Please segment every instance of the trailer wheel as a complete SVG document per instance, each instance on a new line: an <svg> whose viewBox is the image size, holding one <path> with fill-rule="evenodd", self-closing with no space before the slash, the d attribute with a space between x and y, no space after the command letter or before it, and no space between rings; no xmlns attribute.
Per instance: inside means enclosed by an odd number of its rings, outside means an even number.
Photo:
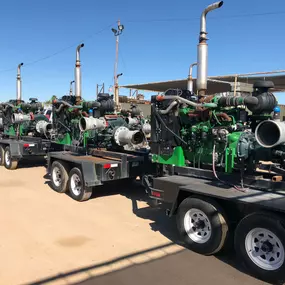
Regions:
<svg viewBox="0 0 285 285"><path fill-rule="evenodd" d="M4 164L4 155L5 151L3 147L1 145L0 147L0 166L3 166Z"/></svg>
<svg viewBox="0 0 285 285"><path fill-rule="evenodd" d="M285 277L285 236L284 221L279 216L264 214L266 213L255 213L247 216L243 219L241 221L238 225L235 232L235 248L237 255L248 270L256 276L264 280L272 282L280 281L284 281Z"/></svg>
<svg viewBox="0 0 285 285"><path fill-rule="evenodd" d="M4 165L6 169L13 170L17 169L18 164L18 160L13 160L12 158L11 151L9 146L8 145L5 149L4 154Z"/></svg>
<svg viewBox="0 0 285 285"><path fill-rule="evenodd" d="M69 189L70 195L74 200L79 201L85 201L87 200L91 197L92 193L92 187L86 187L84 184L83 177L81 172L80 169L76 168L74 168L70 171L69 176Z"/></svg>
<svg viewBox="0 0 285 285"><path fill-rule="evenodd" d="M206 255L211 255L220 252L228 239L229 234L227 221L219 206L213 201L209 199L201 199L193 197L184 200L180 205L178 209L177 220L177 224L180 235L188 248L195 252Z"/></svg>
<svg viewBox="0 0 285 285"><path fill-rule="evenodd" d="M66 163L57 161L55 161L52 163L51 170L51 181L52 187L56 192L60 193L64 193L67 191L68 185L68 166Z"/></svg>

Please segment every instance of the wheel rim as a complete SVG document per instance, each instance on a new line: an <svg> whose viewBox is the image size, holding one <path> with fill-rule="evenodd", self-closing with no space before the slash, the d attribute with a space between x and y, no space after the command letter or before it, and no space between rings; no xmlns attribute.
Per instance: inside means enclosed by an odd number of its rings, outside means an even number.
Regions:
<svg viewBox="0 0 285 285"><path fill-rule="evenodd" d="M279 269L283 265L284 261L284 249L283 245L277 235L267 229L263 228L255 228L250 231L247 235L245 239L245 245L246 251L251 260L259 267L265 270L269 270L270 271Z"/></svg>
<svg viewBox="0 0 285 285"><path fill-rule="evenodd" d="M52 176L53 182L56 187L59 187L61 185L62 181L61 170L60 171L59 167L54 167L52 172Z"/></svg>
<svg viewBox="0 0 285 285"><path fill-rule="evenodd" d="M73 192L75 196L79 196L81 194L82 188L82 184L79 176L75 173L71 176L70 181L71 191Z"/></svg>
<svg viewBox="0 0 285 285"><path fill-rule="evenodd" d="M205 243L210 239L212 232L211 224L208 217L207 216L204 212L198 209L192 208L185 214L184 219L184 225L186 232L190 239L197 243L201 244Z"/></svg>
<svg viewBox="0 0 285 285"><path fill-rule="evenodd" d="M11 156L9 151L6 151L4 157L5 155L5 161L6 165L10 165L11 161Z"/></svg>

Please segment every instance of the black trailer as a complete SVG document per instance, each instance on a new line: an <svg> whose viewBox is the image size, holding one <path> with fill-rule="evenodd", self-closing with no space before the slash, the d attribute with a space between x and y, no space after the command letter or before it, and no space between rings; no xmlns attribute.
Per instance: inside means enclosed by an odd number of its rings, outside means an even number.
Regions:
<svg viewBox="0 0 285 285"><path fill-rule="evenodd" d="M177 227L182 240L189 249L204 255L211 255L234 246L237 256L249 271L261 279L269 281L279 281L285 279L285 185L283 181L275 182L270 179L260 179L256 176L245 179L243 188L236 187L234 178L219 172L219 179L216 179L212 171L186 167L174 167L165 175L155 176L145 176L143 182L149 193L150 197L156 201L161 207L165 209L168 216L176 216Z"/></svg>
<svg viewBox="0 0 285 285"><path fill-rule="evenodd" d="M75 200L80 201L86 201L91 197L93 189L100 185L104 185L105 183L116 182L120 180L132 180L147 173L151 170L153 166L150 161L148 151L144 152L127 153L115 152L105 150L89 149L87 154L84 148L72 151L52 152L48 153L48 166L47 171L50 176L52 189L60 193L69 192L70 196Z"/></svg>
<svg viewBox="0 0 285 285"><path fill-rule="evenodd" d="M0 166L5 166L6 169L13 170L17 168L20 160L31 160L42 157L43 158L46 156L48 151L55 148L50 140L34 137L28 137L30 136L20 138L11 136L7 137L2 136L0 139Z"/></svg>

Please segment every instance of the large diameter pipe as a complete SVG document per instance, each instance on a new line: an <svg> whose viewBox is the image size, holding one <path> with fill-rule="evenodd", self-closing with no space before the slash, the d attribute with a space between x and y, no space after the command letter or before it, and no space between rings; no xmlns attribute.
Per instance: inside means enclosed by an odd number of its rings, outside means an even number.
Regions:
<svg viewBox="0 0 285 285"><path fill-rule="evenodd" d="M18 123L16 124L20 123L27 122L32 120L32 116L29 114L25 115L27 114L19 114L16 113L12 114L12 122L13 124Z"/></svg>
<svg viewBox="0 0 285 285"><path fill-rule="evenodd" d="M3 125L3 118L0 118L0 130L3 130L4 126Z"/></svg>
<svg viewBox="0 0 285 285"><path fill-rule="evenodd" d="M21 102L22 98L22 89L21 72L21 66L23 66L23 63L20 63L18 66L17 71L16 88L16 98L18 105Z"/></svg>
<svg viewBox="0 0 285 285"><path fill-rule="evenodd" d="M267 148L271 148L279 145L285 143L285 122L282 122L270 120L266 120L266 121L261 122L257 127L255 131L255 137L258 143L263 147Z"/></svg>
<svg viewBox="0 0 285 285"><path fill-rule="evenodd" d="M143 135L142 131L134 130L136 131L131 131L127 128L122 126L115 131L114 138L116 143L120 146L122 146L130 144L136 145L141 144L144 140L144 133Z"/></svg>
<svg viewBox="0 0 285 285"><path fill-rule="evenodd" d="M223 1L219 1L212 4L207 7L203 12L200 19L200 32L198 48L197 53L197 79L196 83L199 96L200 95L205 95L207 88L208 65L208 52L206 25L206 16L209 12L221 7L223 5Z"/></svg>
<svg viewBox="0 0 285 285"><path fill-rule="evenodd" d="M188 78L187 83L187 90L191 92L192 94L193 90L193 79L192 75L193 71L193 67L197 65L197 63L194 63L190 65L189 70Z"/></svg>
<svg viewBox="0 0 285 285"><path fill-rule="evenodd" d="M81 88L82 90L81 83L81 71L80 54L80 49L85 46L84 45L83 43L79 45L78 45L76 49L76 56L75 73L75 95L80 101L81 95Z"/></svg>
<svg viewBox="0 0 285 285"><path fill-rule="evenodd" d="M79 122L79 127L80 131L97 130L101 131L105 129L107 126L107 124L104 118L100 118L88 117L82 117Z"/></svg>
<svg viewBox="0 0 285 285"><path fill-rule="evenodd" d="M41 120L37 122L36 126L36 130L39 134L43 135L47 135L51 132L52 128L52 124L49 122L42 120Z"/></svg>

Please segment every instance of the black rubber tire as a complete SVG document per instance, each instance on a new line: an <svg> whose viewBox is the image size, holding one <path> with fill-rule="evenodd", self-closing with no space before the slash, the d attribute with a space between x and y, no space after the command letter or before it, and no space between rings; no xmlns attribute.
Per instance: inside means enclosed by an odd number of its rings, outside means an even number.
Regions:
<svg viewBox="0 0 285 285"><path fill-rule="evenodd" d="M14 160L11 158L9 164L8 162L7 164L6 161L5 157L7 154L11 157L11 152L10 148L8 145L5 149L4 154L4 164L5 168L9 170L13 170L17 169L18 165L18 160Z"/></svg>
<svg viewBox="0 0 285 285"><path fill-rule="evenodd" d="M68 165L64 162L54 161L51 166L50 177L51 181L51 185L54 190L59 193L65 193L68 189ZM53 174L53 171L56 169L54 168L58 168L60 172L61 183L58 185L56 185Z"/></svg>
<svg viewBox="0 0 285 285"><path fill-rule="evenodd" d="M214 201L205 198L201 199L196 197L190 197L183 200L178 209L177 218L177 225L179 233L185 243L186 247L195 252L205 255L210 255L215 254L221 251L225 245L228 239L229 233L229 228L227 220L219 205ZM184 218L187 212L193 208L200 210L206 215L211 226L212 232L209 240L204 243L198 243L191 239L187 233L184 224Z"/></svg>
<svg viewBox="0 0 285 285"><path fill-rule="evenodd" d="M3 146L0 146L0 166L4 166L4 155L5 151Z"/></svg>
<svg viewBox="0 0 285 285"><path fill-rule="evenodd" d="M80 169L75 167L75 168L72 169L69 174L68 186L70 195L73 199L80 202L85 201L86 201L91 197L92 193L92 187L86 187L84 184L84 182L82 174ZM79 194L74 193L72 189L72 177L75 173L79 178L80 184L81 189Z"/></svg>
<svg viewBox="0 0 285 285"><path fill-rule="evenodd" d="M280 240L285 250L285 235L284 220L277 215L265 213L254 213L247 216L241 220L236 229L235 234L235 239L234 241L236 254L239 259L249 273L265 281L270 282L284 282L285 278L285 260L279 269L275 270L267 270L263 269L255 264L251 259L248 254L245 247L245 240L247 235L252 229L257 228L264 228L269 230L275 234Z"/></svg>

